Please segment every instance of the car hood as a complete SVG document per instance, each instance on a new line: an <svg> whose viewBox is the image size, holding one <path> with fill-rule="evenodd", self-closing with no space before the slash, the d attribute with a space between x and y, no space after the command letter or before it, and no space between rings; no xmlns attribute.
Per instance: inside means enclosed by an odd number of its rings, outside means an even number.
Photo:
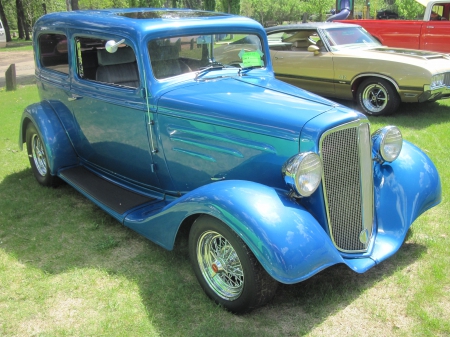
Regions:
<svg viewBox="0 0 450 337"><path fill-rule="evenodd" d="M330 121L340 123L354 119L359 113L316 95L272 78L267 78L247 76L210 79L183 84L166 91L160 97L158 101L158 113L166 113L189 119L206 120L213 124L225 124L232 127L283 138L298 139L300 131L308 121L324 113L330 114Z"/></svg>
<svg viewBox="0 0 450 337"><path fill-rule="evenodd" d="M427 69L432 72L450 71L450 55L429 51L397 48L379 47L369 49L342 51L335 54L347 55L351 57L364 58L380 61L385 61L398 62L405 64L413 65Z"/></svg>

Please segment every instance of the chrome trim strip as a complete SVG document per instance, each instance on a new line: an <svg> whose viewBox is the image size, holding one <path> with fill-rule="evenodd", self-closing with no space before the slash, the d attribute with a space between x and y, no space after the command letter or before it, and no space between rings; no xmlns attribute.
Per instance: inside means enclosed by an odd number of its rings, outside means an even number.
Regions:
<svg viewBox="0 0 450 337"><path fill-rule="evenodd" d="M366 243L366 251L372 235L374 214L374 196L373 173L372 147L369 123L359 125L359 144L360 170L361 194L363 198L362 203L363 230L367 230L368 235L368 239Z"/></svg>
<svg viewBox="0 0 450 337"><path fill-rule="evenodd" d="M400 90L398 84L391 78L387 76L376 73L363 73L365 74L360 74L354 77L351 81L351 83L352 87L355 81L356 80L362 77L377 77L385 79L392 83L397 91L399 91Z"/></svg>

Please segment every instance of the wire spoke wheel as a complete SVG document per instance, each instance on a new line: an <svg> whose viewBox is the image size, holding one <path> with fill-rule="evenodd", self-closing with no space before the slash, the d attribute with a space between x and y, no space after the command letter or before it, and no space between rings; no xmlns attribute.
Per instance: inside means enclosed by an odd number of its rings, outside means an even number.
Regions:
<svg viewBox="0 0 450 337"><path fill-rule="evenodd" d="M34 134L31 140L32 158L35 164L37 170L41 176L45 176L47 173L47 163L43 144L41 140L37 134Z"/></svg>
<svg viewBox="0 0 450 337"><path fill-rule="evenodd" d="M198 239L197 248L197 258L201 272L207 283L221 298L231 301L239 297L243 290L244 284L244 274L242 266L238 256L236 252L227 239L220 234L214 231L207 231Z"/></svg>
<svg viewBox="0 0 450 337"><path fill-rule="evenodd" d="M193 223L189 233L189 254L193 269L199 283L207 295L218 304L235 313L244 313L261 306L268 302L275 294L278 283L266 272L253 253L240 237L227 225L218 219L208 215L201 215Z"/></svg>
<svg viewBox="0 0 450 337"><path fill-rule="evenodd" d="M48 155L46 151L44 140L42 139L33 123L29 123L26 127L26 143L29 160L34 176L39 183L44 186L49 186L56 187L59 183L58 177L51 174L51 168L49 165Z"/></svg>

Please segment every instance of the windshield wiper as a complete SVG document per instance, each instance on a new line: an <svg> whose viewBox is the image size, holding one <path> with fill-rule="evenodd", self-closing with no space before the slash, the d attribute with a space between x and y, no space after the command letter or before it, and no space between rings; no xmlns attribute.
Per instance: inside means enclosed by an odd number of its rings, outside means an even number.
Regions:
<svg viewBox="0 0 450 337"><path fill-rule="evenodd" d="M238 74L240 76L242 76L244 74L245 74L249 71L253 69L260 68L264 67L260 65L257 66L252 66L241 68L239 69Z"/></svg>
<svg viewBox="0 0 450 337"><path fill-rule="evenodd" d="M210 65L205 67L199 68L199 72L196 75L195 79L196 79L202 76L211 71L220 70L226 67L222 64L218 62L212 62Z"/></svg>
<svg viewBox="0 0 450 337"><path fill-rule="evenodd" d="M196 79L204 75L210 71L219 70L223 69L224 67L223 65L219 66L220 65L210 65L212 66L205 67L200 69L198 73L196 75L195 79Z"/></svg>

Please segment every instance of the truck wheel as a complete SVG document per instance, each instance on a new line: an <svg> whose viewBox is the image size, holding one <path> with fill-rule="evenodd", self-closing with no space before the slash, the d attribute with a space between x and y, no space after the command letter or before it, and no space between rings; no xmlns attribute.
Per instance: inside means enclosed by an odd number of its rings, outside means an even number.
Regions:
<svg viewBox="0 0 450 337"><path fill-rule="evenodd" d="M219 220L213 217L204 215L198 218L192 226L189 236L189 254L194 271L199 282L206 294L217 303L234 313L244 313L261 306L268 302L274 296L278 283L264 269L244 242L227 226Z"/></svg>
<svg viewBox="0 0 450 337"><path fill-rule="evenodd" d="M26 141L27 151L31 167L34 175L36 179L41 185L45 186L49 186L56 187L59 179L55 176L51 175L48 163L48 160L44 144L40 136L37 132L35 127L32 123L28 123L26 131Z"/></svg>
<svg viewBox="0 0 450 337"><path fill-rule="evenodd" d="M393 113L398 107L400 103L400 98L392 85L386 80L378 78L368 78L361 83L357 91L357 99L360 106L365 114L373 116L387 115Z"/></svg>

